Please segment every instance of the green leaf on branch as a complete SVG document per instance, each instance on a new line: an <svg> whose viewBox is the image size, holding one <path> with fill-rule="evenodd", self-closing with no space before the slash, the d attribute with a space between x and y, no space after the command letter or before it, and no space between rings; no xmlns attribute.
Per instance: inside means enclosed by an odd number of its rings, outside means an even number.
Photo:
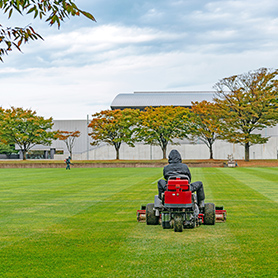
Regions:
<svg viewBox="0 0 278 278"><path fill-rule="evenodd" d="M62 22L67 18L71 16L80 16L80 14L93 21L96 21L93 15L88 12L80 10L74 2L70 0L59 0L55 1L45 0L0 0L0 8L4 13L8 13L8 18L11 19L13 14L14 10L21 14L26 13L26 15L33 14L34 19L38 17L42 20L45 19L45 22L48 22L50 26L57 24L58 30L60 27ZM42 39L42 36L29 27L7 27L3 28L0 24L0 61L3 61L3 56L8 54L8 52L12 50L12 46L21 51L20 48L22 42L26 43L30 40ZM2 41L7 42L5 47L1 46ZM18 40L21 40L20 44ZM32 31L30 34L30 30Z"/></svg>

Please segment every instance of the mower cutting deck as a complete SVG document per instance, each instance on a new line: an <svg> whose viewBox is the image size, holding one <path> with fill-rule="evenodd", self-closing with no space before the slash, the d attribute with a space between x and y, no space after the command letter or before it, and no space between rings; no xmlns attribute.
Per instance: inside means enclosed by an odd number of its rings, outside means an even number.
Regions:
<svg viewBox="0 0 278 278"><path fill-rule="evenodd" d="M162 200L158 198L158 194L155 197L154 203L150 203L146 205L142 205L140 210L137 210L137 222L146 222L147 225L156 225L161 224L164 229L174 228L174 232L181 232L185 228L193 228L202 224L209 225L213 225L217 222L225 222L227 213L223 206L217 207L212 203L206 203L204 207L200 208L197 204L197 196L190 190L190 186L187 179L179 177L171 177L168 181L167 188L162 197Z"/></svg>

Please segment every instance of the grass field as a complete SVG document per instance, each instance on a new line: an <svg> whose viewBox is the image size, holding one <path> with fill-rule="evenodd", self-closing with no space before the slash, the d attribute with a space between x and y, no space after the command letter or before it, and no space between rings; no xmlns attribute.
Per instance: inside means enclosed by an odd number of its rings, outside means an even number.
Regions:
<svg viewBox="0 0 278 278"><path fill-rule="evenodd" d="M217 205L224 205L228 212L227 223L218 223L214 226L202 226L192 230L185 230L181 233L176 233L172 230L163 230L161 226L150 226L136 221L136 210L143 204L153 202L153 198L156 193L156 181L161 177L162 169L154 168L77 168L70 171L63 169L0 169L0 277L177 277L278 277L278 227L278 168L191 168L193 181L202 180L204 183L207 202L213 202Z"/></svg>

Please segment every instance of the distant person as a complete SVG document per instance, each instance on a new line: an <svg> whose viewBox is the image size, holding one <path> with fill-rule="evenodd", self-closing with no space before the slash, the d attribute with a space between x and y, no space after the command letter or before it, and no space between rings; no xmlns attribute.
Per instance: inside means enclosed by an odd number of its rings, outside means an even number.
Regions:
<svg viewBox="0 0 278 278"><path fill-rule="evenodd" d="M70 160L71 160L71 157L70 156L66 159L65 160L66 165L67 163L66 170L69 169L70 171L70 165L73 165Z"/></svg>
<svg viewBox="0 0 278 278"><path fill-rule="evenodd" d="M168 158L169 165L166 165L163 170L163 173L164 179L160 179L158 182L158 190L159 198L161 199L163 193L165 192L168 179L172 176L175 177L183 175L183 176L187 176L188 181L190 185L190 190L197 193L197 201L199 208L204 208L204 203L205 195L203 187L203 183L200 181L195 182L191 183L191 174L189 169L187 165L183 163L182 164L182 159L180 153L176 150L172 150L169 155Z"/></svg>

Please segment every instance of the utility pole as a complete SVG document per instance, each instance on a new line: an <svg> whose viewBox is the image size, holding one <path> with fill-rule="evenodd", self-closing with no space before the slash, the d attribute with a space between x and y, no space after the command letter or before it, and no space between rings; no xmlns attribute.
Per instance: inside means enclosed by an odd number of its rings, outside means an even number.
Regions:
<svg viewBox="0 0 278 278"><path fill-rule="evenodd" d="M88 124L89 126L89 116L87 113L87 160L89 160L89 154L90 140L89 133L89 129Z"/></svg>

